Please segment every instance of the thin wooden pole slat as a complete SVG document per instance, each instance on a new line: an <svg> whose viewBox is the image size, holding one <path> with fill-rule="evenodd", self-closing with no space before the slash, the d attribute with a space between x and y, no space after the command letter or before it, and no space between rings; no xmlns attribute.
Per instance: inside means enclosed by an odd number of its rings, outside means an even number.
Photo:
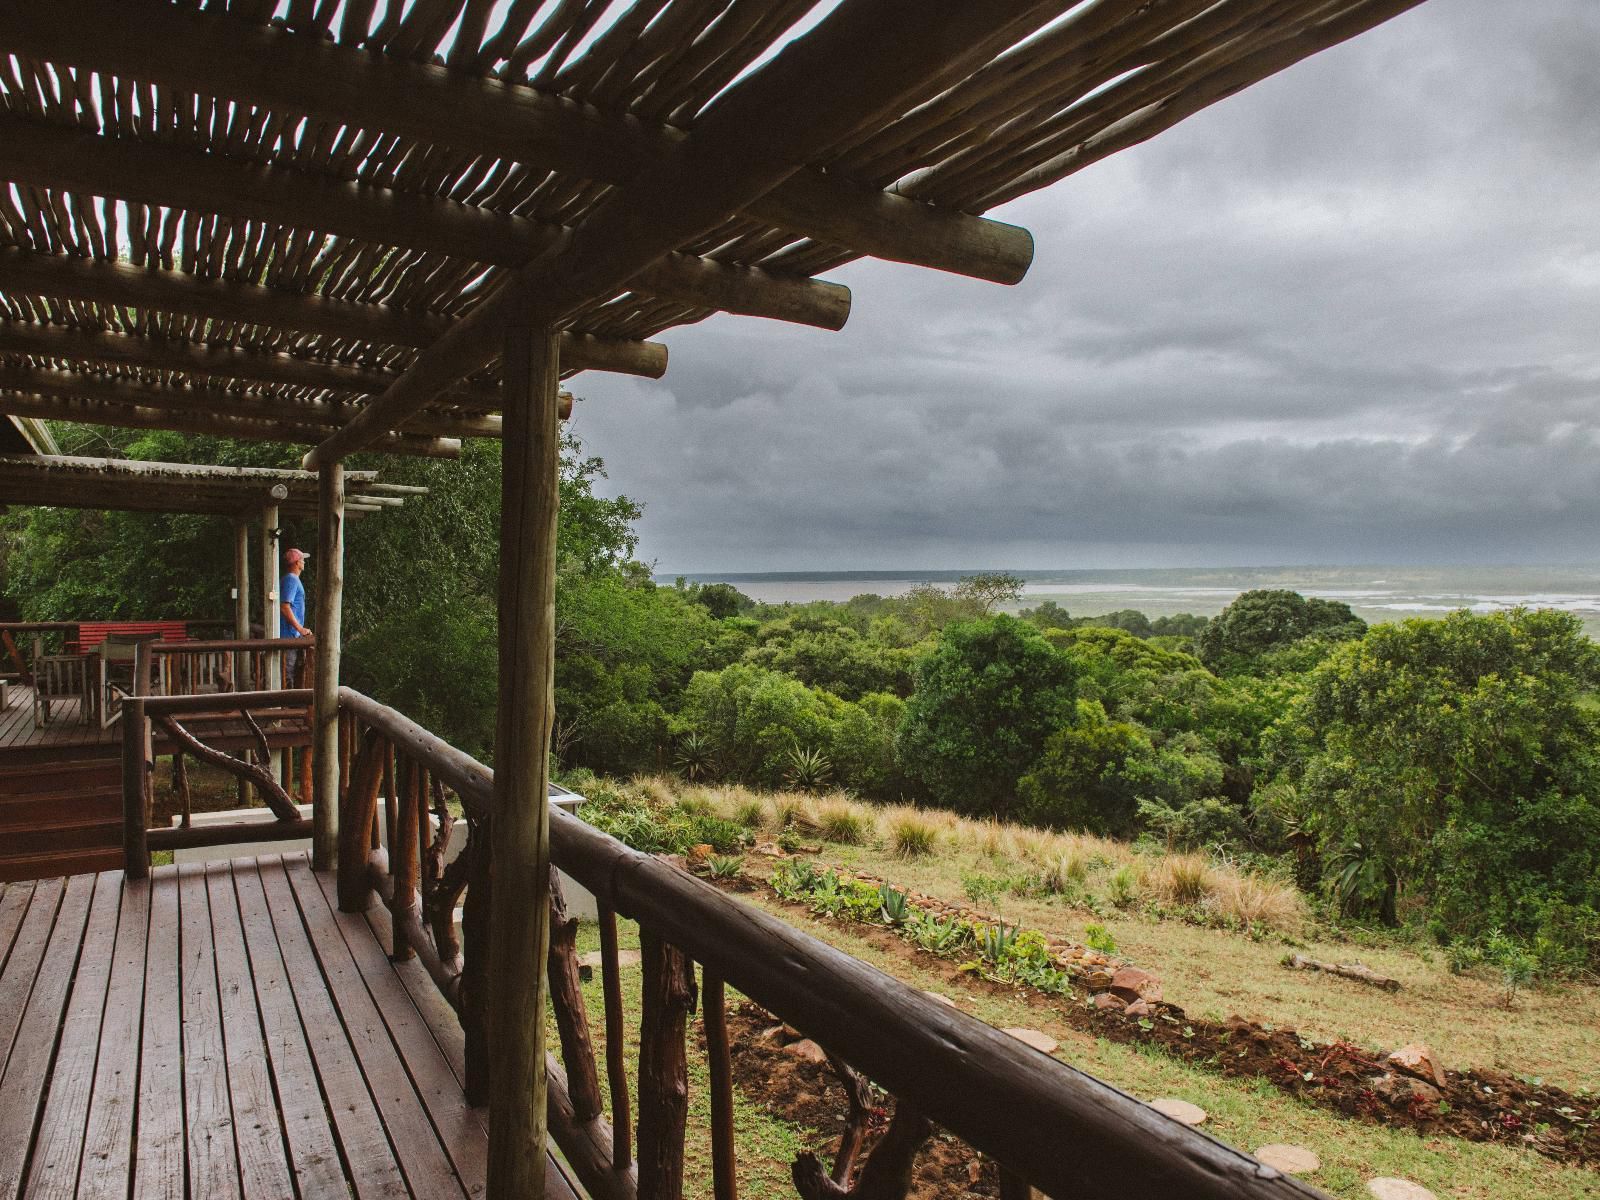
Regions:
<svg viewBox="0 0 1600 1200"><path fill-rule="evenodd" d="M702 974L702 1009L710 1078L713 1190L714 1200L737 1200L737 1188L731 1057L725 1007L725 991L723 979L708 971Z"/></svg>
<svg viewBox="0 0 1600 1200"><path fill-rule="evenodd" d="M625 1049L626 1039L621 989L617 920L615 910L603 904L598 912L601 945L606 1047L606 1062L611 1105L613 1137L613 1166L618 1172L627 1169L632 1160L630 1101Z"/></svg>

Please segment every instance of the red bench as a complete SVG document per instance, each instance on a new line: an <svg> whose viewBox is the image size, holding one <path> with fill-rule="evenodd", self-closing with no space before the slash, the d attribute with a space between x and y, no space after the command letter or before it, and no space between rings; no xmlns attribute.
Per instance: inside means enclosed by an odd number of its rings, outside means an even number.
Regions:
<svg viewBox="0 0 1600 1200"><path fill-rule="evenodd" d="M86 653L99 647L109 636L136 637L150 637L163 641L183 641L188 639L187 622L180 620L156 620L152 621L120 621L80 622L75 652Z"/></svg>

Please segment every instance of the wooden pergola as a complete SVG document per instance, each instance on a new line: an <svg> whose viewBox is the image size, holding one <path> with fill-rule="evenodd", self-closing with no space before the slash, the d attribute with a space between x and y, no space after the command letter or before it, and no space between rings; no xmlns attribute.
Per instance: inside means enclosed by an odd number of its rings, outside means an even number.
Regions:
<svg viewBox="0 0 1600 1200"><path fill-rule="evenodd" d="M502 438L500 690L492 854L490 1194L542 1195L546 1097L542 968L547 940L547 752L551 721L559 380L585 369L660 376L667 354L652 336L719 311L837 329L849 315L849 291L817 276L865 255L1011 284L1023 278L1034 251L1029 233L981 214L1156 135L1222 98L1415 6L1417 0L802 0L193 0L56 0L0 6L0 246L0 413L300 442L319 481L317 735L318 866L332 865L343 521L358 482L342 463L363 450L449 456L465 435Z"/></svg>

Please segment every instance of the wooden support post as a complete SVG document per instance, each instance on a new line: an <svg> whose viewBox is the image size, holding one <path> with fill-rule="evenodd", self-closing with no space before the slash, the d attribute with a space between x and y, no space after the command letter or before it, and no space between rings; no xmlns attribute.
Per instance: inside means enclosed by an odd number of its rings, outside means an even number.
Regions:
<svg viewBox="0 0 1600 1200"><path fill-rule="evenodd" d="M313 758L313 869L331 868L338 852L339 768L338 689L340 672L344 534L344 469L341 463L331 463L319 472L319 504L314 631L318 647L314 657L312 754Z"/></svg>
<svg viewBox="0 0 1600 1200"><path fill-rule="evenodd" d="M490 1060L490 1135L487 1194L494 1200L542 1200L545 1194L546 1098L544 969L549 937L548 879L549 875L548 759L553 715L555 542L559 496L558 342L555 330L511 320L504 339L505 424L502 445L502 496L499 583L499 684L491 852L490 952L487 1005Z"/></svg>
<svg viewBox="0 0 1600 1200"><path fill-rule="evenodd" d="M336 849L338 871L337 892L340 911L363 912L369 907L372 893L366 865L375 857L370 843L388 744L379 732L369 729L363 737L360 749L356 755L352 781L344 797L345 811L339 824Z"/></svg>
<svg viewBox="0 0 1600 1200"><path fill-rule="evenodd" d="M148 876L150 863L147 836L149 817L149 757L150 735L142 698L131 697L124 700L121 719L123 746L122 762L124 841L124 871L128 879L143 879Z"/></svg>
<svg viewBox="0 0 1600 1200"><path fill-rule="evenodd" d="M622 1005L617 922L615 911L603 903L598 911L602 952L602 970L605 1022L607 1072L612 1107L613 1129L613 1169L622 1172L632 1164L630 1108L625 1052L624 1014Z"/></svg>
<svg viewBox="0 0 1600 1200"><path fill-rule="evenodd" d="M491 837L490 965L488 969L488 1033L490 1037L490 1195L544 1198L544 1145L546 1141L546 1078L544 1074L544 969L550 941L550 857L549 756L555 685L555 522L560 441L557 394L560 369L555 331L512 320L507 328L503 370L506 381L506 436L501 441L501 559L499 563L499 703L494 742L494 810Z"/></svg>

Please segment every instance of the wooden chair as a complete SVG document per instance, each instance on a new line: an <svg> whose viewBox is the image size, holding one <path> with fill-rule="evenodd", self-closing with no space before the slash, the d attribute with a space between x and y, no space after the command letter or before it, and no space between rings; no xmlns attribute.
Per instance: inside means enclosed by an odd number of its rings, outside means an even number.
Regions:
<svg viewBox="0 0 1600 1200"><path fill-rule="evenodd" d="M86 725L98 715L98 655L43 653L42 638L35 638L33 712L35 727L40 729L50 720L52 702L76 699L79 703L79 720Z"/></svg>
<svg viewBox="0 0 1600 1200"><path fill-rule="evenodd" d="M120 718L122 700L136 691L135 673L140 646L162 640L161 632L145 633L107 633L99 643L98 655L99 664L97 693L102 727L108 727Z"/></svg>

